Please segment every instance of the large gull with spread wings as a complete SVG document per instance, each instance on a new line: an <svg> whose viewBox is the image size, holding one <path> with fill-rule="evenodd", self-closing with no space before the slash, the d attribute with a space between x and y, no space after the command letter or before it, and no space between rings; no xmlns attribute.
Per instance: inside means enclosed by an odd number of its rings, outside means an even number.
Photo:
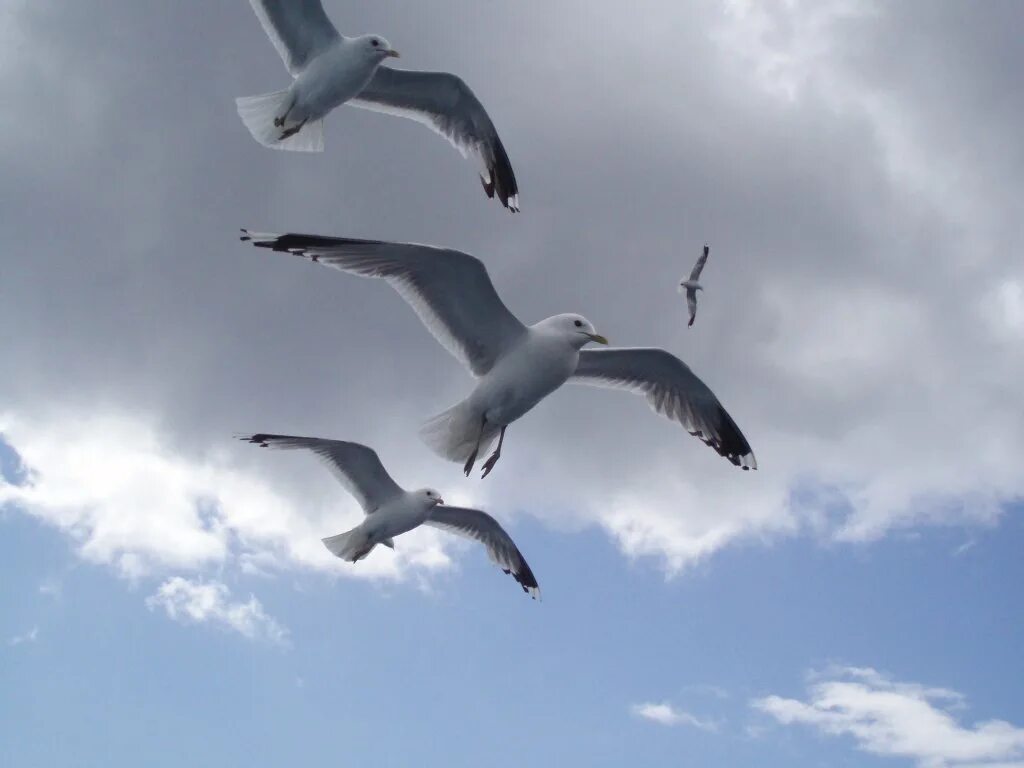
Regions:
<svg viewBox="0 0 1024 768"><path fill-rule="evenodd" d="M539 598L539 585L530 567L509 535L493 517L479 510L445 505L438 491L431 488L405 492L390 476L373 449L358 443L309 437L259 433L240 437L245 441L264 447L309 450L325 461L343 485L356 499L366 515L364 521L352 530L323 539L325 546L338 557L349 562L357 562L367 556L378 544L394 548L394 538L421 525L428 525L475 540L484 545L491 560L514 578L531 597Z"/></svg>
<svg viewBox="0 0 1024 768"><path fill-rule="evenodd" d="M583 349L589 342L608 344L587 319L577 314L560 314L526 327L502 303L483 264L473 256L454 250L415 244L297 234L258 234L243 230L242 240L262 248L293 254L349 273L386 280L410 304L433 335L479 379L469 397L427 422L420 434L439 455L462 463L468 476L478 456L497 438L497 448L483 465L483 476L489 473L500 456L506 428L567 381L624 389L645 395L652 408L682 426L736 466L756 470L756 459L744 435L708 386L674 355L657 348Z"/></svg>
<svg viewBox="0 0 1024 768"><path fill-rule="evenodd" d="M351 38L341 35L329 20L319 0L249 0L255 12L294 80L288 89L236 100L239 115L254 138L265 146L277 149L318 152L323 150L323 118L337 107L346 104L414 119L448 139L465 156L474 156L480 165L482 181L487 197L497 197L507 209L518 211L518 187L507 153L487 112L472 91L458 76L449 73L399 70L381 66L387 58L399 55L384 38L374 34Z"/></svg>

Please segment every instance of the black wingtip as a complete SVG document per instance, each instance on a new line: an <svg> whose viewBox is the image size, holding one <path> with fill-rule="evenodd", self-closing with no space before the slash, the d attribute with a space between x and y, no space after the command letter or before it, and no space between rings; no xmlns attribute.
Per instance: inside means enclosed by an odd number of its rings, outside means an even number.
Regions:
<svg viewBox="0 0 1024 768"><path fill-rule="evenodd" d="M511 573L523 590L533 599L538 599L540 592L539 585L529 565L523 560L523 565L521 570L517 573Z"/></svg>
<svg viewBox="0 0 1024 768"><path fill-rule="evenodd" d="M720 405L718 411L719 427L715 430L718 434L706 434L700 429L689 431L691 435L697 438L735 466L739 467L745 471L758 468L756 458L748 442L731 417Z"/></svg>
<svg viewBox="0 0 1024 768"><path fill-rule="evenodd" d="M486 194L490 200L497 196L504 207L513 213L519 212L519 192L514 172L506 151L500 139L495 137L493 148L493 157L487 168L487 178L480 176Z"/></svg>
<svg viewBox="0 0 1024 768"><path fill-rule="evenodd" d="M508 568L502 568L503 573L510 575L515 579L525 593L535 600L539 598L540 594L539 586L533 573L528 564L523 559L523 569L519 572L515 572Z"/></svg>
<svg viewBox="0 0 1024 768"><path fill-rule="evenodd" d="M719 405L718 417L719 421L719 436L712 446L718 453L743 470L757 469L757 462L751 447L735 422L725 409Z"/></svg>
<svg viewBox="0 0 1024 768"><path fill-rule="evenodd" d="M234 436L241 441L257 445L264 448L268 447L268 440L274 437L273 435L261 434L238 434Z"/></svg>
<svg viewBox="0 0 1024 768"><path fill-rule="evenodd" d="M240 239L244 242L251 242L254 247L267 249L277 252L288 253L317 262L320 258L316 255L309 254L303 244L316 237L291 233L264 236L260 235L255 235L249 231L242 229L245 234Z"/></svg>
<svg viewBox="0 0 1024 768"><path fill-rule="evenodd" d="M292 233L272 234L254 233L243 228L244 235L239 239L252 243L255 247L268 249L281 252L288 252L297 255L304 255L304 246L308 245L311 241L327 239L317 236Z"/></svg>
<svg viewBox="0 0 1024 768"><path fill-rule="evenodd" d="M510 196L501 194L493 180L495 177L495 171L492 167L488 172L490 178L486 178L481 175L481 183L488 198L493 199L497 192L499 200L506 209L511 213L516 213L520 211L518 200L518 194L514 194Z"/></svg>

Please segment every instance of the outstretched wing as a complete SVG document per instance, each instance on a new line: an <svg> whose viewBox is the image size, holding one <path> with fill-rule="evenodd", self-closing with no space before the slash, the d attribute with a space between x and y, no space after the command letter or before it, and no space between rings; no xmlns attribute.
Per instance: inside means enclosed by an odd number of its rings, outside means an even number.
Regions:
<svg viewBox="0 0 1024 768"><path fill-rule="evenodd" d="M477 259L465 253L423 245L294 234L257 234L243 230L242 241L251 240L255 246L294 254L353 274L386 279L412 307L437 340L477 376L486 374L501 355L515 344L526 332L525 326L506 308L497 294L483 264Z"/></svg>
<svg viewBox="0 0 1024 768"><path fill-rule="evenodd" d="M689 312L689 317L688 328L694 324L697 307L697 303L696 290L689 288L686 291L686 299Z"/></svg>
<svg viewBox="0 0 1024 768"><path fill-rule="evenodd" d="M540 596L540 590L533 572L509 535L493 517L479 510L441 505L437 505L431 512L426 524L478 541L486 547L490 559L506 573L511 575L534 600Z"/></svg>
<svg viewBox="0 0 1024 768"><path fill-rule="evenodd" d="M709 246L705 244L701 255L698 259L693 268L689 279L693 281L697 281L707 261L709 254Z"/></svg>
<svg viewBox="0 0 1024 768"><path fill-rule="evenodd" d="M474 155L482 166L481 177L487 197L497 196L503 205L512 211L519 211L517 183L507 153L487 112L469 87L458 77L450 73L397 70L381 66L361 93L346 103L359 107L409 118L427 126L446 138L465 156Z"/></svg>
<svg viewBox="0 0 1024 768"><path fill-rule="evenodd" d="M366 513L370 514L392 498L404 492L386 471L375 451L364 445L357 443L308 437L267 434L260 433L240 437L245 441L265 447L284 449L304 449L312 451L326 461L340 481L357 500Z"/></svg>
<svg viewBox="0 0 1024 768"><path fill-rule="evenodd" d="M323 10L321 0L249 0L266 33L271 40L292 76L297 76L313 58L341 38Z"/></svg>
<svg viewBox="0 0 1024 768"><path fill-rule="evenodd" d="M664 350L655 348L625 348L601 350L582 350L572 382L625 389L645 396L655 411L677 422L732 463L746 470L757 468L756 459L747 440L711 390L678 358Z"/></svg>

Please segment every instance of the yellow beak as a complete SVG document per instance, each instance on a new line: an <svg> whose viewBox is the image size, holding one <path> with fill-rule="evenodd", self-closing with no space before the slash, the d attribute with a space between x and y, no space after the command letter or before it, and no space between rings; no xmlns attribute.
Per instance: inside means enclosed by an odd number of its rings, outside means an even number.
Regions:
<svg viewBox="0 0 1024 768"><path fill-rule="evenodd" d="M595 334L589 334L588 332L587 336L593 341L600 344L605 345L609 344L608 340L603 335Z"/></svg>
<svg viewBox="0 0 1024 768"><path fill-rule="evenodd" d="M391 49L386 54L387 57L400 58L400 54L397 50Z"/></svg>

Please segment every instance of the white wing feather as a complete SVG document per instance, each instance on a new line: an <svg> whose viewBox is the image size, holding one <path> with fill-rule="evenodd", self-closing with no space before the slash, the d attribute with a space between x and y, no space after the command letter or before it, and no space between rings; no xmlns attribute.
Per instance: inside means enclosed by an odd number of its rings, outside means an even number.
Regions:
<svg viewBox="0 0 1024 768"><path fill-rule="evenodd" d="M705 244L701 255L698 259L693 268L689 279L696 282L699 278L709 256L709 246Z"/></svg>
<svg viewBox="0 0 1024 768"><path fill-rule="evenodd" d="M697 308L697 301L696 290L689 287L686 291L686 299L689 312L689 320L688 325L691 326L694 324Z"/></svg>
<svg viewBox="0 0 1024 768"><path fill-rule="evenodd" d="M484 266L478 259L462 252L422 245L295 234L260 234L244 231L243 240L251 240L255 246L294 254L353 274L386 279L410 305L437 340L477 376L485 375L500 357L526 334L526 328L505 306L496 292Z"/></svg>
<svg viewBox="0 0 1024 768"><path fill-rule="evenodd" d="M370 514L394 497L403 493L402 488L391 478L373 449L358 443L307 437L267 434L242 436L240 439L265 447L281 449L301 449L310 450L326 461L342 484L357 499L366 514Z"/></svg>
<svg viewBox="0 0 1024 768"><path fill-rule="evenodd" d="M295 78L313 58L340 39L340 35L325 13L320 0L249 0L266 33L277 50L290 74Z"/></svg>
<svg viewBox="0 0 1024 768"><path fill-rule="evenodd" d="M458 77L449 73L398 70L380 66L361 94L346 102L354 106L408 118L425 125L446 138L465 156L473 155L481 165L481 177L487 197L497 196L503 205L513 211L519 210L518 189L514 173L505 149L491 120L483 106L469 87Z"/></svg>
<svg viewBox="0 0 1024 768"><path fill-rule="evenodd" d="M426 524L478 541L486 547L490 559L506 573L511 574L526 592L536 599L540 594L539 586L533 573L525 559L509 535L493 517L479 510L438 505L434 507Z"/></svg>
<svg viewBox="0 0 1024 768"><path fill-rule="evenodd" d="M677 422L732 463L744 469L757 469L757 463L751 447L734 421L711 390L681 360L664 350L655 348L625 348L581 351L578 366L571 382L623 389L644 395L655 411Z"/></svg>

